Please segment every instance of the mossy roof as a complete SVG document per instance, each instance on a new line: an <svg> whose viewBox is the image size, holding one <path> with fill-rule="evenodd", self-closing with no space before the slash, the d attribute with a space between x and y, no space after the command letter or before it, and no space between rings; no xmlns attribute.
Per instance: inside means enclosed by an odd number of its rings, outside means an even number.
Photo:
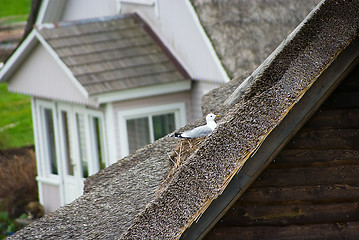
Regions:
<svg viewBox="0 0 359 240"><path fill-rule="evenodd" d="M239 85L240 91L235 91L235 100L226 105L217 105L213 108L222 116L218 126L180 166L165 185L161 185L172 167L167 154L175 150L180 140L167 137L161 139L87 179L84 196L37 221L10 237L12 239L178 239L186 229L204 213L208 207L226 188L232 179L251 155L256 152L266 138L296 105L307 91L323 72L350 43L358 36L359 22L359 1L329 0L322 2L307 18L246 81L247 86ZM231 83L217 90L214 94L227 93ZM198 125L200 121L185 127ZM212 98L210 93L208 99Z"/></svg>

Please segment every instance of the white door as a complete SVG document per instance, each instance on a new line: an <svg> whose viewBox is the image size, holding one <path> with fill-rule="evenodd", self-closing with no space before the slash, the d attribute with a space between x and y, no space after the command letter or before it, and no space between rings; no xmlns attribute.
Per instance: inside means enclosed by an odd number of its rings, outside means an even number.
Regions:
<svg viewBox="0 0 359 240"><path fill-rule="evenodd" d="M63 166L62 182L63 186L65 204L69 203L71 202L82 194L82 189L83 181L80 176L79 171L79 162L78 143L76 131L76 123L73 112L71 108L67 108L61 107L59 111L61 139L61 162Z"/></svg>
<svg viewBox="0 0 359 240"><path fill-rule="evenodd" d="M105 159L103 139L102 133L101 118L99 114L89 112L85 109L78 108L70 106L62 105L59 108L61 144L62 157L61 162L63 166L62 182L64 191L64 197L65 203L69 203L83 194L83 185L85 178L101 169L105 167Z"/></svg>

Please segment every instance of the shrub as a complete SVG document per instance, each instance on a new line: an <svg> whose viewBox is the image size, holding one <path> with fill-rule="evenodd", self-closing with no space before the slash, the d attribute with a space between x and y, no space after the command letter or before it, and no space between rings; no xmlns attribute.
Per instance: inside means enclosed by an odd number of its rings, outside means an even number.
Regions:
<svg viewBox="0 0 359 240"><path fill-rule="evenodd" d="M26 204L33 201L38 201L38 192L36 178L37 173L35 155L33 148L25 148L18 150L8 150L0 152L0 198L6 202L7 210L11 218L17 217L24 213Z"/></svg>

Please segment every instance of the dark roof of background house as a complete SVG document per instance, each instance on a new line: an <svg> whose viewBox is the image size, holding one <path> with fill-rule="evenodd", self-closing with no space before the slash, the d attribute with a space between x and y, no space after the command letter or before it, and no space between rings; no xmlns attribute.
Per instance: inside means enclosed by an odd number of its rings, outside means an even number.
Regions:
<svg viewBox="0 0 359 240"><path fill-rule="evenodd" d="M90 95L100 94L114 91L172 82L188 79L188 75L159 40L145 22L140 19L137 14L115 17L101 18L81 21L40 26L39 31L40 33L71 71L77 79Z"/></svg>
<svg viewBox="0 0 359 240"><path fill-rule="evenodd" d="M193 5L206 32L214 47L216 52L232 81L226 86L227 90L225 95L221 89L216 95L217 90L215 89L208 100L213 104L205 105L203 111L206 113L210 112L218 106L220 108L227 95L234 91L235 88L267 58L283 40L287 35L291 33L308 14L321 0L305 0L301 1L289 0L268 1L266 0L240 0L236 1L226 0L191 0Z"/></svg>
<svg viewBox="0 0 359 240"><path fill-rule="evenodd" d="M206 210L212 201L221 195L231 180L241 169L245 162L260 148L261 144L278 125L298 102L322 73L351 42L358 37L359 29L359 1L344 1L326 0L305 21L290 38L281 45L279 49L266 64L261 66L260 74L255 74L250 84L243 95L236 101L234 106L226 111L225 116L214 131L188 159L178 169L173 178L156 198L137 217L136 222L123 234L122 239L175 239L180 237Z"/></svg>
<svg viewBox="0 0 359 240"><path fill-rule="evenodd" d="M14 234L10 239L112 239L116 238L129 239L177 239L207 208L212 201L222 193L233 177L238 172L249 157L260 147L262 142L296 104L321 74L348 45L358 36L359 20L359 2L327 0L309 16L301 26L252 76L250 84L243 95L229 108L223 107L217 111L223 116L217 128L178 169L171 180L160 191L156 190L165 178L171 166L167 154L174 150L179 140L167 137L163 138L90 177L86 181L85 194L73 202L46 216ZM223 93L228 90L224 87Z"/></svg>
<svg viewBox="0 0 359 240"><path fill-rule="evenodd" d="M259 66L267 57L281 42L284 38L294 30L297 26L321 0L305 0L301 1L285 0L270 1L266 0L240 0L236 1L228 0L191 0L192 3L223 65L231 78L241 77L242 78L247 76Z"/></svg>

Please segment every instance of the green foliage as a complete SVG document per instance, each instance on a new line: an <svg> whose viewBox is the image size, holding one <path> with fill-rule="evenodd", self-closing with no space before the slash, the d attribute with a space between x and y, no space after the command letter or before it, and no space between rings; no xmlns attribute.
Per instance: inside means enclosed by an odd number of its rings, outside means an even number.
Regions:
<svg viewBox="0 0 359 240"><path fill-rule="evenodd" d="M21 226L18 225L20 224L17 224L15 219L10 218L8 213L4 211L2 212L0 212L0 239L3 239L19 230L20 230ZM28 215L24 213L19 217L16 219L24 219L28 218Z"/></svg>
<svg viewBox="0 0 359 240"><path fill-rule="evenodd" d="M31 106L31 102L30 97L19 94L8 93L6 84L2 83L0 85L0 149L4 149L20 147L24 146L33 145L34 143L32 124Z"/></svg>
<svg viewBox="0 0 359 240"><path fill-rule="evenodd" d="M10 235L16 231L16 226L14 220L12 220L9 216L7 212L0 212L0 239L2 239L9 235Z"/></svg>

